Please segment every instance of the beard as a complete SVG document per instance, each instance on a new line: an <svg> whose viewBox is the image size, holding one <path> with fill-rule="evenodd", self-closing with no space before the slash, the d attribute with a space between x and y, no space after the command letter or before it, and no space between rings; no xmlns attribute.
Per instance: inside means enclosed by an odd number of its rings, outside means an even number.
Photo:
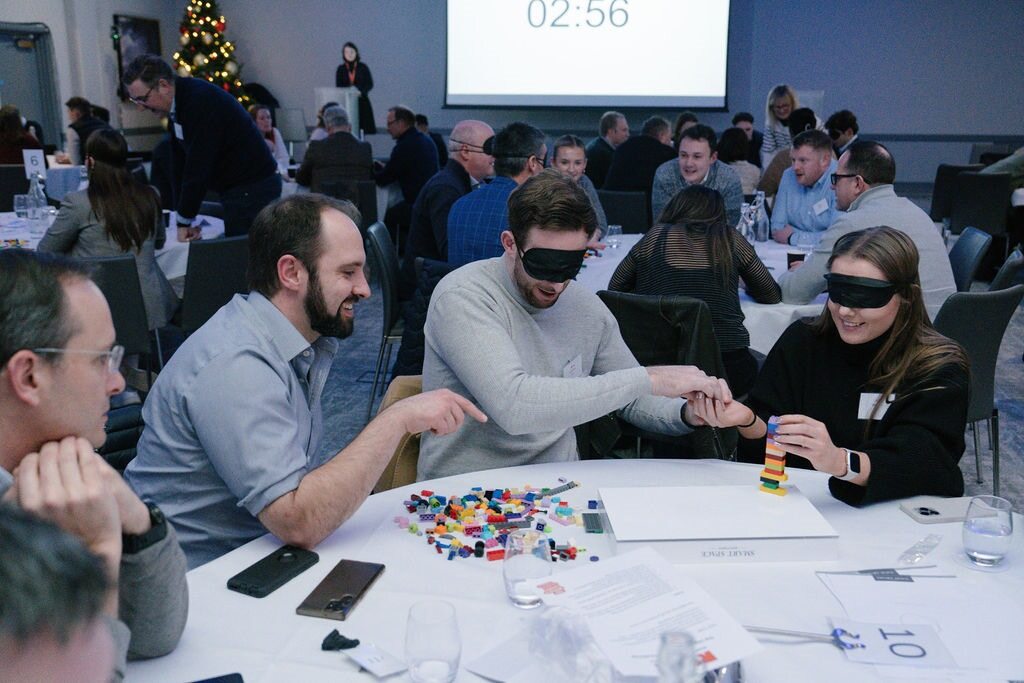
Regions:
<svg viewBox="0 0 1024 683"><path fill-rule="evenodd" d="M539 281L532 278L527 274L521 260L517 256L513 274L513 278L516 285L520 292L529 304L535 308L542 309L550 308L556 303L561 294L559 291L553 300L543 300L538 297L537 287Z"/></svg>
<svg viewBox="0 0 1024 683"><path fill-rule="evenodd" d="M353 321L342 316L341 305L333 314L328 310L316 272L311 270L309 286L304 302L305 311L310 321L310 325L313 330L324 336L342 339L349 337L352 333L354 328ZM343 304L356 302L355 296L345 300Z"/></svg>

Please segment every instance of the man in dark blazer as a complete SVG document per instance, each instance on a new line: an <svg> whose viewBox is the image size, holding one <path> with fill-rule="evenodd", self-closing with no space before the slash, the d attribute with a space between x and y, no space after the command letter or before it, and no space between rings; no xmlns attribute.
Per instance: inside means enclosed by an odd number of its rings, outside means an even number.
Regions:
<svg viewBox="0 0 1024 683"><path fill-rule="evenodd" d="M415 114L406 107L399 105L387 110L387 130L396 143L386 164L376 162L375 179L379 187L396 182L401 186L402 201L388 209L385 221L388 226L397 230L399 226L410 225L412 207L420 191L429 179L440 170L435 142L415 128Z"/></svg>
<svg viewBox="0 0 1024 683"><path fill-rule="evenodd" d="M494 135L493 129L485 122L474 120L466 120L458 123L452 130L449 141L450 153L448 163L424 185L413 206L410 230L403 262L400 296L403 300L411 297L415 287L415 258L421 257L438 261L447 261L447 230L448 216L452 205L461 197L467 194L486 177L494 174L494 158L483 150L485 141Z"/></svg>
<svg viewBox="0 0 1024 683"><path fill-rule="evenodd" d="M649 206L650 202L653 179L658 166L669 160L674 159L676 155L671 143L671 129L668 120L658 116L652 116L645 121L642 128L641 135L629 138L616 149L603 189L618 191L644 191Z"/></svg>
<svg viewBox="0 0 1024 683"><path fill-rule="evenodd" d="M301 185L308 186L313 192L320 192L324 182L343 181L373 180L373 168L372 149L369 143L357 140L351 133L351 124L347 112L343 107L335 105L326 108L322 114L328 138L311 142L296 176L296 181ZM358 196L349 198L356 200Z"/></svg>
<svg viewBox="0 0 1024 683"><path fill-rule="evenodd" d="M189 241L200 237L200 229L191 226L209 189L218 192L224 208L225 234L229 236L246 234L257 212L281 195L281 179L277 172L277 165L255 123L235 98L220 88L200 78L176 77L168 64L156 55L144 54L135 58L124 71L122 82L131 102L154 113L170 116L170 134L182 144L171 146L174 154L184 154L182 177L173 179L174 208L177 212L178 237L180 241Z"/></svg>
<svg viewBox="0 0 1024 683"><path fill-rule="evenodd" d="M603 188L615 149L629 138L629 126L623 114L615 111L608 111L602 115L599 125L599 136L587 144L585 151L587 162L585 173L597 189Z"/></svg>

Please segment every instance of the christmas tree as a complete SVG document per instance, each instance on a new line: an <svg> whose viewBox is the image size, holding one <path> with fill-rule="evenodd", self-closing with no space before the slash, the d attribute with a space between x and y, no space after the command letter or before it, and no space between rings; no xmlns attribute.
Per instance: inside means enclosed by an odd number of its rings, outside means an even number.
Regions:
<svg viewBox="0 0 1024 683"><path fill-rule="evenodd" d="M180 28L182 49L173 55L178 75L204 78L233 95L245 106L251 103L251 99L245 92L242 82L239 78L240 67L233 57L234 45L223 37L226 26L225 16L221 15L216 0L193 0L187 4Z"/></svg>

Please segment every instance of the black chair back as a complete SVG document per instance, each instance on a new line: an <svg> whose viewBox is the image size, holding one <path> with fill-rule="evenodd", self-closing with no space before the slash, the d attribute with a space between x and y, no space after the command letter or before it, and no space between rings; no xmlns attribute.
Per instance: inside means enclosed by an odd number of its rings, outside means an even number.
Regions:
<svg viewBox="0 0 1024 683"><path fill-rule="evenodd" d="M1022 248L1019 244L1005 261L991 282L989 287L989 291L997 291L1008 288L1016 284L1024 267L1024 253L1022 253Z"/></svg>
<svg viewBox="0 0 1024 683"><path fill-rule="evenodd" d="M94 279L105 297L110 308L116 334L117 343L125 347L126 354L151 354L151 347L146 312L135 259L132 255L83 259L94 268Z"/></svg>
<svg viewBox="0 0 1024 683"><path fill-rule="evenodd" d="M201 241L190 242L182 303L181 327L186 334L190 334L199 328L237 293L247 293L248 235Z"/></svg>
<svg viewBox="0 0 1024 683"><path fill-rule="evenodd" d="M383 303L383 334L387 335L400 318L400 307L398 299L399 265L397 252L387 227L379 221L372 224L367 231L367 241L375 263L377 276L381 287Z"/></svg>
<svg viewBox="0 0 1024 683"><path fill-rule="evenodd" d="M621 225L624 234L644 234L652 225L647 194L643 192L617 191L598 189L598 196L605 213L609 225Z"/></svg>
<svg viewBox="0 0 1024 683"><path fill-rule="evenodd" d="M25 168L23 164L0 164L0 212L8 212L13 211L13 196L19 194L27 194L30 182L25 176Z"/></svg>
<svg viewBox="0 0 1024 683"><path fill-rule="evenodd" d="M935 222L939 222L950 216L951 212L955 180L958 174L963 171L977 171L982 168L981 164L956 165L952 164L940 164L937 169L935 178L929 216Z"/></svg>
<svg viewBox="0 0 1024 683"><path fill-rule="evenodd" d="M952 248L949 256L958 293L969 291L979 267L992 241L992 236L972 227L966 227Z"/></svg>
<svg viewBox="0 0 1024 683"><path fill-rule="evenodd" d="M223 220L225 215L223 204L219 202L205 200L201 202L199 214L218 218Z"/></svg>
<svg viewBox="0 0 1024 683"><path fill-rule="evenodd" d="M1007 227L1007 217L1010 206L1011 182L1010 173L994 173L962 172L956 176L950 216L950 229L955 234L959 234L966 226L974 226L994 236L1005 235Z"/></svg>
<svg viewBox="0 0 1024 683"><path fill-rule="evenodd" d="M360 211L362 220L361 230L365 235L370 226L378 221L377 188L375 181L371 180L362 180L357 182L358 201L356 203Z"/></svg>

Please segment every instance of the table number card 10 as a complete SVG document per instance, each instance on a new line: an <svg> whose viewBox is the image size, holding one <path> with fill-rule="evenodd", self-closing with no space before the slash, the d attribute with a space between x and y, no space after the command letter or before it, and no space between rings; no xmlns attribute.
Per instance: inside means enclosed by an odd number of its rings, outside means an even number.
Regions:
<svg viewBox="0 0 1024 683"><path fill-rule="evenodd" d="M934 628L927 625L903 624L869 624L834 618L831 622L835 628L840 628L859 636L855 641L863 646L844 651L849 661L868 664L909 666L921 668L956 668L957 664Z"/></svg>

